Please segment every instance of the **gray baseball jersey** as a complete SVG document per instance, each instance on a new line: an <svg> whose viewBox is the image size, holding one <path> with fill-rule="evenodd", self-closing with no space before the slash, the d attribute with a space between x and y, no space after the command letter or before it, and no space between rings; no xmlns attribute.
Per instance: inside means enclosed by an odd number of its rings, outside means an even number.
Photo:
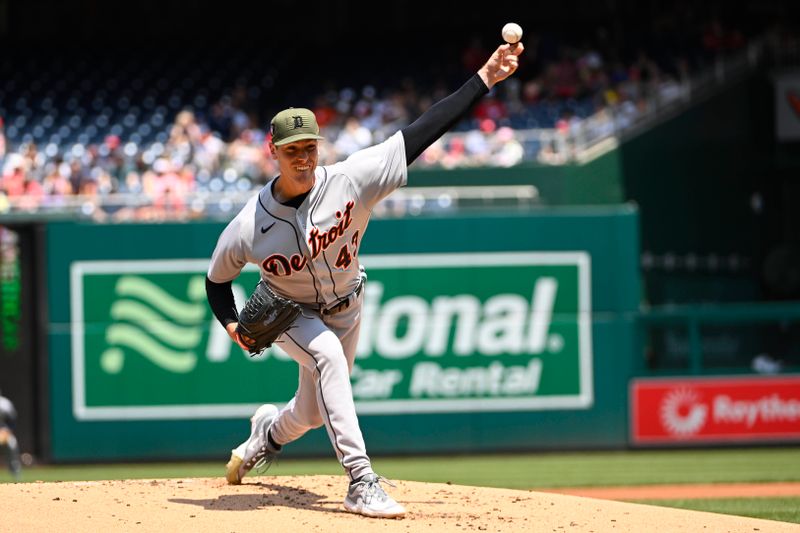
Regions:
<svg viewBox="0 0 800 533"><path fill-rule="evenodd" d="M259 264L261 276L277 293L303 305L306 310L276 342L290 356L301 365L297 393L280 411L270 427L269 432L279 445L294 441L311 429L324 423L337 456L352 480L373 473L356 414L349 377L355 357L364 291L355 292L360 282L359 250L373 207L383 198L407 182L407 167L403 134L398 132L385 142L357 152L344 161L315 169L315 182L307 197L297 209L279 203L273 196L271 181L249 201L221 234L210 262L208 277L212 282L223 283L235 279L247 263ZM326 314L319 311L328 310L347 299L349 305L341 312ZM233 452L243 457L245 452L236 448Z"/></svg>
<svg viewBox="0 0 800 533"><path fill-rule="evenodd" d="M208 272L209 279L216 283L227 282L237 277L247 262L260 265L261 276L276 292L299 303L324 306L330 305L351 293L359 282L359 266L357 255L373 207L392 191L406 183L407 169L402 132L398 132L385 142L357 152L344 161L329 166L317 167L315 184L298 210L281 204L272 195L272 181L263 187L259 194L250 200L222 233L212 256Z"/></svg>

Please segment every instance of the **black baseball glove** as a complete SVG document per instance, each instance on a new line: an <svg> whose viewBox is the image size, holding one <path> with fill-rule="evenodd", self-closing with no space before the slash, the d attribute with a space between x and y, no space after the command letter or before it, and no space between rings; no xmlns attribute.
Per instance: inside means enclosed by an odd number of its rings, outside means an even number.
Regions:
<svg viewBox="0 0 800 533"><path fill-rule="evenodd" d="M284 332L301 313L301 308L297 303L277 295L272 291L268 284L261 280L239 314L237 330L242 341L247 347L251 355L259 354L268 347Z"/></svg>

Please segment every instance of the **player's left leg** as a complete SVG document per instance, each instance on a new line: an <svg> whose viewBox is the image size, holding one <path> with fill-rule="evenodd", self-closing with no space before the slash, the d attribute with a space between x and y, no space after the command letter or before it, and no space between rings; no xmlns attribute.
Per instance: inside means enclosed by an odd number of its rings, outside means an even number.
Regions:
<svg viewBox="0 0 800 533"><path fill-rule="evenodd" d="M380 483L386 480L373 472L370 464L369 472L351 481L344 503L345 508L351 512L379 518L390 518L404 516L406 510L386 493ZM352 372L360 331L360 304L356 309L326 318L325 323L339 336L348 366L348 373ZM360 427L357 427L361 442L363 442ZM366 447L364 446L364 455L366 458ZM364 291L359 300L363 299Z"/></svg>
<svg viewBox="0 0 800 533"><path fill-rule="evenodd" d="M352 394L347 360L339 337L318 315L298 320L305 326L291 329L282 336L287 341L280 346L284 351L309 371L313 386L299 389L294 399L297 405L302 405L315 399L318 413L322 418L334 449L340 462L352 480L372 472L357 419ZM272 434L278 443L285 444L298 437L298 433L307 431L316 420L298 419L289 410L284 410L273 424Z"/></svg>
<svg viewBox="0 0 800 533"><path fill-rule="evenodd" d="M280 421L280 429L275 430L279 435L278 441L282 444L287 444L298 439L308 431L324 425L324 421L320 412L316 391L318 385L314 372L301 363L299 369L298 389L295 395L280 411L278 417ZM338 337L347 365L348 374L352 371L360 329L360 322L354 314L345 313L329 318L323 319L323 323L326 329L330 329ZM286 339L280 339L278 345L285 348ZM299 338L309 335L300 333ZM317 329L320 334L324 329Z"/></svg>

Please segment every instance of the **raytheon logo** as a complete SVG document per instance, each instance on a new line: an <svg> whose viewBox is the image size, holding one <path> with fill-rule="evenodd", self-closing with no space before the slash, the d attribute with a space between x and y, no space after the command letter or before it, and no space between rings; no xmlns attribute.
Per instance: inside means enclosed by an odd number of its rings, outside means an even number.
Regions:
<svg viewBox="0 0 800 533"><path fill-rule="evenodd" d="M660 417L663 428L669 433L677 437L687 437L706 431L718 429L721 425L738 426L743 427L748 431L760 424L781 423L795 424L800 421L800 401L782 397L776 393L750 399L736 399L726 394L706 394L706 401L696 389L681 387L672 390L665 395L660 405Z"/></svg>
<svg viewBox="0 0 800 533"><path fill-rule="evenodd" d="M631 426L633 441L639 443L731 442L740 441L799 439L800 435L800 374L773 377L755 376L733 377L714 376L706 378L690 377L669 379L661 378L635 380L632 387Z"/></svg>
<svg viewBox="0 0 800 533"><path fill-rule="evenodd" d="M685 388L678 388L665 395L660 407L660 417L663 427L670 433L679 437L687 437L700 431L706 423L708 416L708 406L702 403L699 393L691 389Z"/></svg>

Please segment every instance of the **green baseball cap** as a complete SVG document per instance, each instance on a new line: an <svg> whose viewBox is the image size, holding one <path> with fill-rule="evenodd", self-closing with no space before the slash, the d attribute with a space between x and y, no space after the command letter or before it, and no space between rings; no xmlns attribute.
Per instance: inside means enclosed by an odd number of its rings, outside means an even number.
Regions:
<svg viewBox="0 0 800 533"><path fill-rule="evenodd" d="M301 140L311 139L324 140L324 137L319 135L319 127L315 116L311 110L303 108L288 108L275 115L271 122L272 143L276 146L280 146Z"/></svg>

